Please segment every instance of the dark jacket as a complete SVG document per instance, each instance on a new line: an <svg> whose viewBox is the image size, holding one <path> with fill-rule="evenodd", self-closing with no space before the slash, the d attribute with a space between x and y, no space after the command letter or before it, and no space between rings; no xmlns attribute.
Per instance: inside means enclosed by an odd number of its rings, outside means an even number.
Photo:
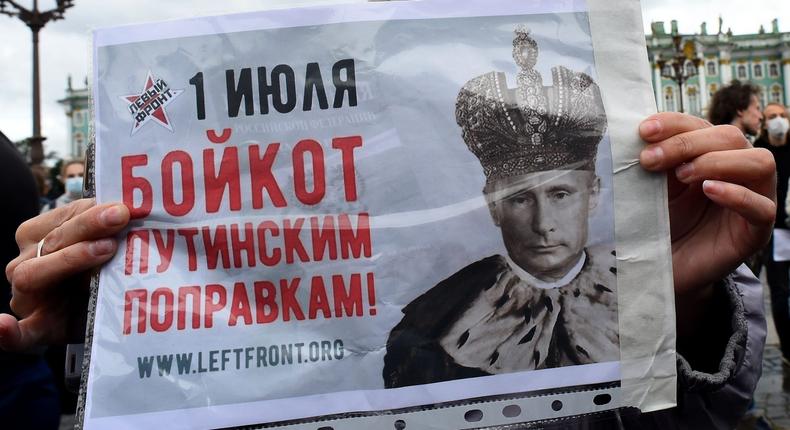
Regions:
<svg viewBox="0 0 790 430"><path fill-rule="evenodd" d="M51 374L40 354L11 353L0 350L0 417L2 417L2 428L17 428L56 429L60 418L57 395ZM20 253L15 238L16 229L23 222L37 215L39 211L38 197L35 182L31 171L22 156L6 136L0 131L0 201L4 202L0 215L0 264L4 267ZM11 286L4 275L0 279L0 313L12 313L9 304L11 294Z"/></svg>
<svg viewBox="0 0 790 430"><path fill-rule="evenodd" d="M770 151L774 157L776 165L777 175L777 212L775 222L775 228L780 228L785 229L789 227L786 222L788 214L785 211L785 207L784 203L786 199L788 190L788 180L790 180L790 141L782 146L772 146L769 142L767 136L763 135L753 145L758 148L764 148ZM790 140L790 134L787 139Z"/></svg>

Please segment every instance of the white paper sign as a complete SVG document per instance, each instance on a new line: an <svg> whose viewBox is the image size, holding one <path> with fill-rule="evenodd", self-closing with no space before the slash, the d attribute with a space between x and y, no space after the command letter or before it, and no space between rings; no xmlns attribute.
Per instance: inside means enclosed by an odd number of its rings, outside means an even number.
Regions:
<svg viewBox="0 0 790 430"><path fill-rule="evenodd" d="M588 7L584 2L441 1L349 5L233 15L100 30L95 33L94 94L96 129L96 193L98 202L122 201L132 210L133 222L119 238L120 251L101 271L95 315L84 417L85 428L137 428L166 422L169 428L208 428L279 422L286 426L328 415L341 425L359 417L414 413L510 395L532 399L536 392L606 391L607 402L570 400L532 414L502 415L490 422L506 424L620 407L621 354L633 358L621 348L621 327L644 310L623 315L622 294L637 285L623 282L618 274L621 236L636 239L615 224L613 141L624 129L599 82ZM670 291L662 276L653 285L656 291ZM666 223L657 219L656 228L666 234Z"/></svg>
<svg viewBox="0 0 790 430"><path fill-rule="evenodd" d="M773 257L774 261L790 261L790 230L784 229L774 229L773 234Z"/></svg>

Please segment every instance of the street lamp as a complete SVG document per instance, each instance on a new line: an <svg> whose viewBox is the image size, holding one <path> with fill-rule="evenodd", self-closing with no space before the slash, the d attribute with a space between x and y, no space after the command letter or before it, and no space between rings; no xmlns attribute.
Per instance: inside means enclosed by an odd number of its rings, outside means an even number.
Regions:
<svg viewBox="0 0 790 430"><path fill-rule="evenodd" d="M701 66L702 60L697 55L695 44L693 40L687 40L681 49L682 37L677 33L672 35L673 49L672 57L668 61L659 57L656 62L661 71L661 76L677 83L678 85L680 97L680 112L684 113L683 98L683 86L688 80L697 75L697 69ZM687 60L693 64L693 70L687 70L685 66ZM670 65L671 69L667 71L665 65Z"/></svg>
<svg viewBox="0 0 790 430"><path fill-rule="evenodd" d="M56 0L56 8L48 10L38 10L38 0L33 0L33 8L27 8L12 0L0 0L0 14L18 18L28 26L32 33L33 61L33 135L28 140L30 148L31 165L40 165L44 158L43 143L45 139L41 134L40 105L39 62L38 43L38 33L50 21L63 19L65 10L73 6L73 0Z"/></svg>

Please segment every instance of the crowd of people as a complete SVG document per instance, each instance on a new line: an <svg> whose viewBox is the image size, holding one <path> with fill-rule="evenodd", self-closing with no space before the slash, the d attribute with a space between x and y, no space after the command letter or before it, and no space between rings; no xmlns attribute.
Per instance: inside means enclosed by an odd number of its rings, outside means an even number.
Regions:
<svg viewBox="0 0 790 430"><path fill-rule="evenodd" d="M771 103L760 109L759 94L752 85L736 82L715 94L710 109L710 121L684 114L665 112L646 117L637 130L645 145L638 161L647 172L667 173L678 337L679 404L676 408L626 417L613 413L611 423L630 428L733 428L748 409L759 377L765 340L765 323L760 282L742 263L751 259L753 272L765 265L772 301L772 310L786 360L790 355L790 319L788 307L788 261L774 249L783 237L774 231L788 228L786 203L790 165L788 146L788 115L786 107ZM45 190L5 136L1 136L0 159L3 171L0 195L8 204L0 219L2 260L7 265L0 300L0 413L9 428L56 428L59 417L59 391L42 352L48 347L79 342L84 329L87 301L73 299L86 290L83 276L111 258L118 246L113 237L129 223L129 209L118 203L97 204L89 199L80 199L85 165L78 161L64 163L59 177L67 191L52 202L38 199Z"/></svg>
<svg viewBox="0 0 790 430"><path fill-rule="evenodd" d="M774 229L771 239L762 250L755 253L748 261L750 268L756 276L760 276L763 266L770 291L772 316L780 342L783 362L790 367L790 255L782 255L787 239L782 233L790 228L790 221L788 217L790 202L788 194L788 182L790 178L790 149L788 133L790 122L787 107L779 103L769 102L761 109L759 87L750 84L735 81L714 94L709 111L710 122L714 124L733 124L753 142L754 147L766 149L773 155L776 167L777 181L776 191L777 201Z"/></svg>

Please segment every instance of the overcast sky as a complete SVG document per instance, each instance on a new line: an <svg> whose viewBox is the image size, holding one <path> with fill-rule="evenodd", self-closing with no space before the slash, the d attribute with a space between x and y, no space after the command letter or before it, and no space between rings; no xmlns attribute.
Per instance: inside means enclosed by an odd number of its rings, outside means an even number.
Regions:
<svg viewBox="0 0 790 430"><path fill-rule="evenodd" d="M90 66L90 29L131 23L254 10L266 8L302 5L320 2L338 2L336 0L236 0L221 2L210 0L74 0L75 6L67 11L65 20L50 22L40 35L41 69L42 134L47 136L46 151L55 150L63 156L68 152L67 121L63 107L56 102L64 97L67 75L73 75L75 86L82 86ZM707 21L709 33L717 32L719 14L724 18L724 29L731 27L735 34L756 33L761 24L770 32L772 18L779 17L780 31L790 32L790 0L643 0L643 18L647 32L651 21L666 21L667 31L671 19L678 19L680 31L684 33L699 32L700 22ZM0 112L0 130L13 140L19 140L31 135L31 55L30 32L21 21L0 14L0 98L3 108ZM38 0L41 8L53 7L55 0ZM31 5L33 0L17 0L22 5Z"/></svg>

